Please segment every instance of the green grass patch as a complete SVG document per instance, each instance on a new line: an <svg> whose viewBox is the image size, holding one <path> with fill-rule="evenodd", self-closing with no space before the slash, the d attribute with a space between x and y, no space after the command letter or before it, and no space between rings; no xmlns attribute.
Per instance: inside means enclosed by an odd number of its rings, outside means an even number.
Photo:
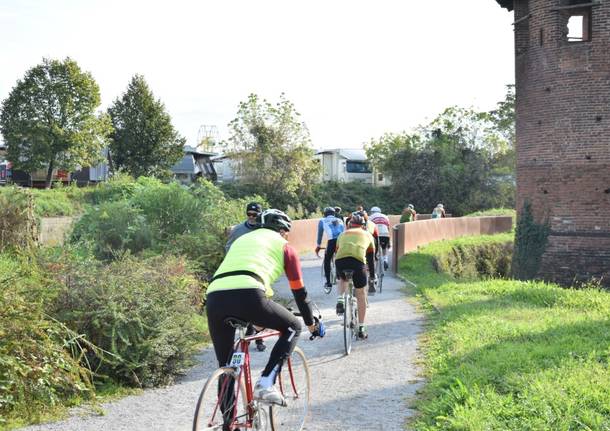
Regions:
<svg viewBox="0 0 610 431"><path fill-rule="evenodd" d="M491 216L511 216L513 220L513 226L517 225L516 224L516 210L511 208L494 208L485 210L478 211L465 215L465 217L470 217Z"/></svg>
<svg viewBox="0 0 610 431"><path fill-rule="evenodd" d="M568 290L551 284L494 279L478 280L460 280L450 274L435 270L435 258L454 245L454 241L433 244L401 259L399 269L402 275L417 285L415 291L428 312L429 322L422 340L427 381L416 403L419 414L412 426L419 430L610 430L610 293L596 289ZM456 242L486 243L506 240L506 234L494 237L462 239Z"/></svg>

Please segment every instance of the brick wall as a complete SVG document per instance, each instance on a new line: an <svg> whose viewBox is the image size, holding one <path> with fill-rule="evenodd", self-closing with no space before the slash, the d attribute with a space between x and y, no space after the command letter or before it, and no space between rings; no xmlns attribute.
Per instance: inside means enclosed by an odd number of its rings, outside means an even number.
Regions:
<svg viewBox="0 0 610 431"><path fill-rule="evenodd" d="M568 17L575 9L557 9L571 4L570 0L514 0L515 20L529 16L515 25L517 148L517 208L521 208L526 198L531 202L537 221L547 219L552 227L549 244L542 260L540 275L547 279L567 284L576 279L603 277L610 286L610 0L591 7L591 40L586 42L568 42L566 37Z"/></svg>

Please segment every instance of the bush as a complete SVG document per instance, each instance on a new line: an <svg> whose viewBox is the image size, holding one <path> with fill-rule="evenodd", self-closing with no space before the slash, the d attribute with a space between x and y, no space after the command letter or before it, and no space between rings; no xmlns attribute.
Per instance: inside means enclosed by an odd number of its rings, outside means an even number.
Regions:
<svg viewBox="0 0 610 431"><path fill-rule="evenodd" d="M44 304L50 300L53 294L52 286L42 275L29 259L12 257L0 254L0 428L4 419L16 416L28 420L35 420L41 416L51 407L73 396L91 394L90 375L88 370L80 366L78 360L74 359L81 351L78 338L62 324L47 317Z"/></svg>
<svg viewBox="0 0 610 431"><path fill-rule="evenodd" d="M510 272L511 260L513 245L511 238L504 235L497 242L492 235L487 239L478 237L474 243L472 238L450 241L446 250L435 255L434 260L434 266L437 271L446 273L456 278L473 279L481 277L507 277Z"/></svg>
<svg viewBox="0 0 610 431"><path fill-rule="evenodd" d="M72 241L80 242L91 248L96 257L100 259L110 259L118 255L122 255L126 252L137 253L150 246L152 242L150 229L141 211L125 201L106 202L99 206L88 209L75 225L72 235Z"/></svg>
<svg viewBox="0 0 610 431"><path fill-rule="evenodd" d="M145 187L141 187L134 195L131 200L134 206L140 209L146 220L157 243L163 243L178 235L193 233L201 229L201 219L205 203L198 199L183 186L178 183L174 182L169 184L151 184Z"/></svg>
<svg viewBox="0 0 610 431"><path fill-rule="evenodd" d="M89 352L86 358L96 371L96 382L108 378L114 381L131 385L148 387L170 383L177 374L183 371L196 345L202 341L204 335L197 330L195 315L201 308L201 285L195 280L183 259L166 256L159 256L144 260L129 256L106 265L94 261L80 260L64 256L56 256L55 262L51 259L46 265L60 265L55 269L62 286L53 307L55 316L107 353L101 357Z"/></svg>
<svg viewBox="0 0 610 431"><path fill-rule="evenodd" d="M117 173L107 181L100 184L89 190L87 197L90 202L96 205L107 202L130 199L135 193L137 189L141 187L141 183L136 181L132 177L127 174L121 173Z"/></svg>
<svg viewBox="0 0 610 431"><path fill-rule="evenodd" d="M25 190L14 187L5 187L0 189L0 252L9 248L28 249L38 242L38 233L37 224L34 215L34 202L32 194L29 190Z"/></svg>

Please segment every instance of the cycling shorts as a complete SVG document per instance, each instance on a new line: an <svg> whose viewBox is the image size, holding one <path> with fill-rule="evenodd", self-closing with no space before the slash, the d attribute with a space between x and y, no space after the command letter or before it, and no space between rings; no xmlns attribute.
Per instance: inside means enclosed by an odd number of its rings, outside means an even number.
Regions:
<svg viewBox="0 0 610 431"><path fill-rule="evenodd" d="M367 276L364 264L357 259L350 257L344 257L346 258L337 259L335 262L336 267L337 277L343 280L347 280L344 273L345 270L353 270L353 282L355 288L364 288L367 284Z"/></svg>
<svg viewBox="0 0 610 431"><path fill-rule="evenodd" d="M382 249L385 250L388 248L390 242L390 238L388 237L384 237L380 236L379 239L379 244Z"/></svg>

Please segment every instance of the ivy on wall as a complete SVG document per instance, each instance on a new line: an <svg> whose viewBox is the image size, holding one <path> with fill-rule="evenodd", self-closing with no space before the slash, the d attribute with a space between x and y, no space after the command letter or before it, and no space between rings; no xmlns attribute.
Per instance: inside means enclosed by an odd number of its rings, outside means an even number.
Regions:
<svg viewBox="0 0 610 431"><path fill-rule="evenodd" d="M550 228L548 220L538 223L534 220L531 203L526 200L520 213L518 218L515 237L515 244L512 263L512 269L513 277L517 279L524 280L535 278L539 270L542 256L546 250Z"/></svg>

